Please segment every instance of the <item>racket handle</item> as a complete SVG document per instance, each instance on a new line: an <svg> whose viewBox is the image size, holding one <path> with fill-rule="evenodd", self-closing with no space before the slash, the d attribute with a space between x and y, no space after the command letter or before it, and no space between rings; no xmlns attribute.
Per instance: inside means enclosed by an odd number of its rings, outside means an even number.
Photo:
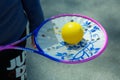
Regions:
<svg viewBox="0 0 120 80"><path fill-rule="evenodd" d="M29 48L18 47L14 47L13 45L12 50L14 48L15 49L27 51L35 53L42 54L44 52L36 50Z"/></svg>
<svg viewBox="0 0 120 80"><path fill-rule="evenodd" d="M29 48L18 47L10 45L9 45L7 46L0 46L0 51L6 50L9 49L14 49L27 51L36 53L41 54L44 52L36 50Z"/></svg>

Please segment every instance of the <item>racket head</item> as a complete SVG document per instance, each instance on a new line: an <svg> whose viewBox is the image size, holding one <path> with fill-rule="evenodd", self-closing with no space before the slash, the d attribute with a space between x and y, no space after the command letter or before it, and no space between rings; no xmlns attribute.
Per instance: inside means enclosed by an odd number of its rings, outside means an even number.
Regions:
<svg viewBox="0 0 120 80"><path fill-rule="evenodd" d="M60 15L54 16L44 21L39 27L36 31L35 34L35 42L37 47L41 53L39 53L49 58L58 62L66 63L71 64L81 63L89 61L94 59L101 55L107 46L108 41L108 37L106 32L102 25L100 23L93 19L87 16L82 15L78 14L62 14ZM72 45L65 43L61 36L61 29L64 24L71 21L74 21L79 23L83 26L84 32L83 40L81 41L76 45Z"/></svg>

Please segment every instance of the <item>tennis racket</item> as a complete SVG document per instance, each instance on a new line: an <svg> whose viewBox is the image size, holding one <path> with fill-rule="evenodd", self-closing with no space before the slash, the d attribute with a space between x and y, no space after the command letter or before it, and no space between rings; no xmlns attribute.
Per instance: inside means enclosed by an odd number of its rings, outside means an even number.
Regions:
<svg viewBox="0 0 120 80"><path fill-rule="evenodd" d="M77 14L62 14L60 15L54 16L44 21L43 22L40 26L31 33L19 40L15 42L8 45L0 46L0 51L8 49L15 49L22 50L31 51L38 54L42 55L50 59L55 61L69 64L73 64L86 62L92 60L101 55L107 46L108 40L107 34L105 30L100 23L93 19L89 17L83 15ZM76 45L72 45L65 43L61 36L61 27L68 22L72 21L70 22L73 22L74 21L82 25L84 30L84 35L82 41L81 41L77 44ZM23 41L29 37L32 35L36 36L34 38L34 39L37 49L38 50L30 49L32 48L27 48L16 46L15 45Z"/></svg>

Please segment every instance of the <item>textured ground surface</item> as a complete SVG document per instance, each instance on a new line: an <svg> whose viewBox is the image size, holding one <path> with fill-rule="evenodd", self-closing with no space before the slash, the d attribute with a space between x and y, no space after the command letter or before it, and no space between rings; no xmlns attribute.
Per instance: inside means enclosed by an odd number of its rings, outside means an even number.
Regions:
<svg viewBox="0 0 120 80"><path fill-rule="evenodd" d="M104 53L99 57L92 61L86 63L73 65L68 65L55 62L43 57L36 54L28 54L27 57L27 64L28 80L120 80L120 38L120 0L41 0L42 7L44 12L45 18L48 18L54 15L60 14L63 13L78 13L86 15L91 17L95 19L101 23L107 31L109 39L109 43L107 48Z"/></svg>

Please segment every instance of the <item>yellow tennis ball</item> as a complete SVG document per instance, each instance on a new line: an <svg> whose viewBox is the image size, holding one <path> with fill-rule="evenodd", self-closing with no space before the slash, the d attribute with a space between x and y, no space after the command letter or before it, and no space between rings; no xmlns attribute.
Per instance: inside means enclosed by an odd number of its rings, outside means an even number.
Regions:
<svg viewBox="0 0 120 80"><path fill-rule="evenodd" d="M69 22L67 23L62 27L61 32L62 37L65 42L73 45L73 44L77 44L78 43L82 40L84 33L82 26L78 23L76 22Z"/></svg>

